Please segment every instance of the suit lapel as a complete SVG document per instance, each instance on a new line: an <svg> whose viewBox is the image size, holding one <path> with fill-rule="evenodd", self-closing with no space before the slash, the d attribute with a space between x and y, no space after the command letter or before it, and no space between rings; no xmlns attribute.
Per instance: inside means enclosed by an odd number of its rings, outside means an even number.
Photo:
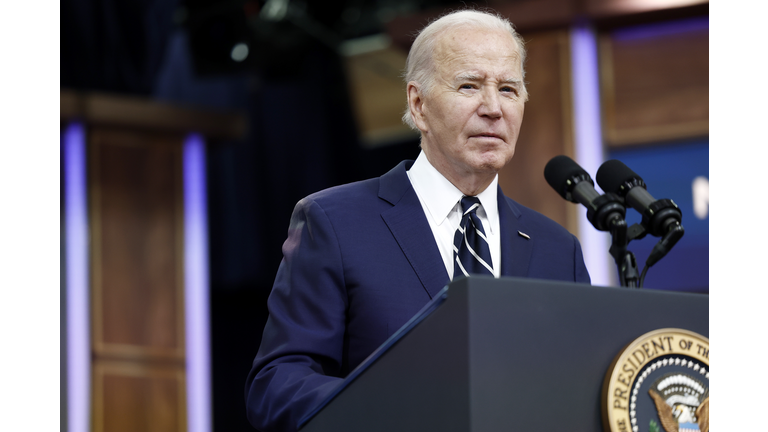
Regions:
<svg viewBox="0 0 768 432"><path fill-rule="evenodd" d="M394 206L382 212L381 216L399 245L404 255L409 262L431 299L450 281L432 233L418 197L412 187L406 173L407 168L411 166L413 161L405 161L380 178L380 185L379 196Z"/></svg>
<svg viewBox="0 0 768 432"><path fill-rule="evenodd" d="M420 202L408 179L406 170L412 165L413 161L404 161L380 178L379 197L392 204L391 208L383 211L381 215L431 299L446 285L450 282L446 270ZM528 234L529 231L520 219L521 215L512 201L505 197L499 187L498 196L499 217L501 234L501 276L527 277L527 275L535 238L527 238L521 234Z"/></svg>
<svg viewBox="0 0 768 432"><path fill-rule="evenodd" d="M524 223L520 221L521 214L514 206L511 200L507 199L499 188L497 196L498 196L499 217L501 236L501 253L502 261L501 276L509 276L526 277L528 273L528 269L535 239L525 237L519 233L527 234L527 230Z"/></svg>

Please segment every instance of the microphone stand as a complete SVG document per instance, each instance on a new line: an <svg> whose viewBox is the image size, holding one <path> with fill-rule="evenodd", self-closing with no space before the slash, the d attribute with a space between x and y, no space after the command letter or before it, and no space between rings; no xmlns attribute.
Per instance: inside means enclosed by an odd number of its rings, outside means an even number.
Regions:
<svg viewBox="0 0 768 432"><path fill-rule="evenodd" d="M679 221L674 221L666 227L666 231L652 250L638 279L637 274L637 268L634 255L626 250L626 245L632 240L644 238L649 232L646 226L646 220L641 224L634 224L627 229L625 220L621 220L617 225L616 234L612 228L613 243L610 251L616 262L619 269L622 286L642 288L648 269L664 257L684 234L684 229ZM622 242L626 239L626 243Z"/></svg>
<svg viewBox="0 0 768 432"><path fill-rule="evenodd" d="M640 287L642 287L648 269L665 256L684 234L684 227L677 221L676 221L668 226L667 231L654 247L646 261L646 265L641 275L640 282Z"/></svg>
<svg viewBox="0 0 768 432"><path fill-rule="evenodd" d="M637 268L636 259L633 253L627 250L628 243L633 238L629 235L634 232L635 226L628 228L624 218L626 211L624 200L614 193L606 193L593 200L588 207L587 217L594 227L601 231L607 231L611 233L612 243L609 251L618 267L621 286L635 288L641 287L640 276ZM645 236L644 228L641 236Z"/></svg>
<svg viewBox="0 0 768 432"><path fill-rule="evenodd" d="M609 251L615 262L618 268L621 286L633 288L638 288L642 287L634 254L626 249L629 242L627 225L625 220L616 218L610 221L610 225L609 230L612 237L612 243Z"/></svg>

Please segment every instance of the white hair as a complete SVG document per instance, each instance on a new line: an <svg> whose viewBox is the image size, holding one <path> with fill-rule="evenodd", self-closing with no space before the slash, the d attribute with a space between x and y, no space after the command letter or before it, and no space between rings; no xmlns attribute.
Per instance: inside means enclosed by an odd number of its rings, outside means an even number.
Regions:
<svg viewBox="0 0 768 432"><path fill-rule="evenodd" d="M434 83L436 68L433 57L434 51L440 38L447 30L459 27L467 27L507 31L516 42L520 59L522 79L525 75L524 65L526 54L523 38L515 31L513 24L508 20L500 15L484 11L470 10L460 10L444 15L432 22L419 32L409 52L406 63L406 70L404 76L406 85L412 81L417 83L422 94L429 94ZM406 106L406 110L402 118L403 122L413 129L418 131L410 112L410 108ZM523 91L525 87L523 80Z"/></svg>

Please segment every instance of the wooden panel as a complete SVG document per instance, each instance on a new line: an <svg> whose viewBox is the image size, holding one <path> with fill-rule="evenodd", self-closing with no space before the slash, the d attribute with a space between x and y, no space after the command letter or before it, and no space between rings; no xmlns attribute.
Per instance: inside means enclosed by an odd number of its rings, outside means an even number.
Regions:
<svg viewBox="0 0 768 432"><path fill-rule="evenodd" d="M94 352L98 356L115 356L141 358L182 358L184 353L183 302L183 239L181 139L160 138L133 132L102 130L93 130L90 135L90 161L92 255L93 335Z"/></svg>
<svg viewBox="0 0 768 432"><path fill-rule="evenodd" d="M605 139L609 145L624 145L708 135L709 122L708 25L706 19L618 30L600 35L600 51L603 116Z"/></svg>
<svg viewBox="0 0 768 432"><path fill-rule="evenodd" d="M551 28L568 26L580 13L582 6L581 0L497 0L489 2L489 6L510 20L518 31L523 32Z"/></svg>
<svg viewBox="0 0 768 432"><path fill-rule="evenodd" d="M240 139L246 134L248 125L246 116L241 113L225 113L208 110L201 110L160 102L147 98L96 93L82 93L66 90L60 90L60 121L77 119L84 121L93 126L127 127L133 130L144 130L158 133L185 134L193 131L204 134L208 139Z"/></svg>
<svg viewBox="0 0 768 432"><path fill-rule="evenodd" d="M558 31L522 34L527 42L528 54L526 69L526 80L530 98L526 105L523 123L514 158L500 173L499 182L506 194L517 201L552 218L573 233L577 234L576 210L574 205L565 201L547 184L543 174L545 165L552 157L563 154L573 157L570 72L570 54L568 32Z"/></svg>
<svg viewBox="0 0 768 432"><path fill-rule="evenodd" d="M93 430L97 432L133 432L137 431L148 432L170 432L186 430L185 375L182 368L161 366L145 366L133 363L100 361L95 364L93 384L94 391Z"/></svg>
<svg viewBox="0 0 768 432"><path fill-rule="evenodd" d="M388 48L346 57L344 59L352 102L362 142L365 146L371 147L417 138L419 134L412 130L400 120L406 107L406 88L401 74L405 64L407 53L395 47Z"/></svg>

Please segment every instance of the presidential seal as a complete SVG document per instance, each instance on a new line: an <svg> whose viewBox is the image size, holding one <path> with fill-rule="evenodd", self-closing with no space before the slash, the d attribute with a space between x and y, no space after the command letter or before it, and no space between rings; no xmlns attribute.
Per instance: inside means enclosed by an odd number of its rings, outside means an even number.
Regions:
<svg viewBox="0 0 768 432"><path fill-rule="evenodd" d="M607 432L709 432L709 345L708 338L684 329L665 328L644 334L625 347L616 357L607 371L602 393L603 428Z"/></svg>

